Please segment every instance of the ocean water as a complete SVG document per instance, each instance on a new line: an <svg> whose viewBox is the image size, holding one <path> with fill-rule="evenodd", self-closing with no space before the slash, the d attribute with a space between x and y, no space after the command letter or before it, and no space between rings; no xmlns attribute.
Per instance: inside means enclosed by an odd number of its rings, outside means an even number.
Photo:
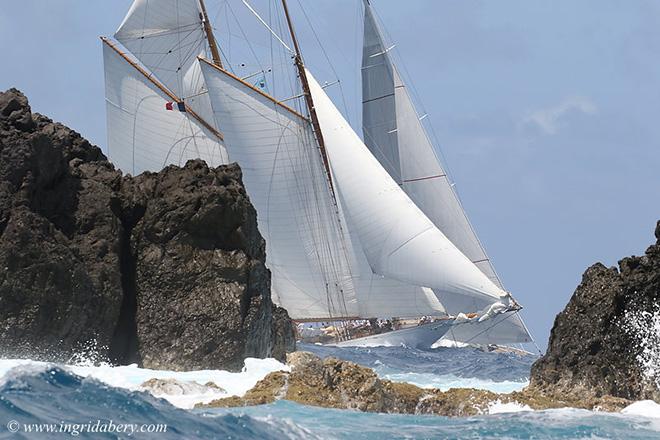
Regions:
<svg viewBox="0 0 660 440"><path fill-rule="evenodd" d="M191 409L194 403L233 394L241 395L267 374L287 367L274 360L247 359L244 372L204 371L183 373L142 369L135 366L115 367L85 363L66 366L22 360L0 360L0 439L33 438L146 438L225 439L387 439L391 438L422 439L430 438L595 439L599 438L660 439L660 406L652 402L638 402L617 415L570 409L533 411L518 405L493 403L488 414L467 418L372 414L310 407L284 401L257 407L205 410ZM526 385L533 357L498 353L487 353L476 350L444 348L427 351L414 350L400 347L352 349L302 345L301 349L313 351L322 356L340 357L374 368L380 376L396 380L412 381L421 386L446 389L455 386L471 386L500 391L519 389ZM140 384L151 378L174 378L181 381L214 382L226 391L214 390L199 394L156 397L140 389ZM162 432L140 432L152 429Z"/></svg>

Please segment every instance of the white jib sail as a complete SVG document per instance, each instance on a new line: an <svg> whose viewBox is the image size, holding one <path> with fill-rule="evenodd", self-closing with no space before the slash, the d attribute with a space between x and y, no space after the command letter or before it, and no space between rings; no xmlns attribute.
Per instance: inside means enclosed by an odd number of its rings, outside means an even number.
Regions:
<svg viewBox="0 0 660 440"><path fill-rule="evenodd" d="M488 297L497 300L506 294L478 269L466 256L461 253L411 200L374 157L343 117L312 75L308 72L311 91L323 134L337 190L341 194L346 214L355 230L373 272L407 283L479 298Z"/></svg>
<svg viewBox="0 0 660 440"><path fill-rule="evenodd" d="M166 110L165 104L171 99L150 80L122 57L105 41L103 47L105 79L108 140L108 155L112 162L124 172L135 175L145 171L158 171L168 164L183 165L188 160L198 158L205 160L209 166L217 166L228 162L225 151L218 138L186 113L179 112Z"/></svg>
<svg viewBox="0 0 660 440"><path fill-rule="evenodd" d="M380 35L371 7L367 6L365 10L363 63L362 68L363 100L363 128L365 136L365 143L387 170L390 163L394 170L390 174L418 206L452 242L458 248L497 285L501 287L500 282L490 261L474 232L444 169L441 165L411 100L407 90L393 64Z"/></svg>

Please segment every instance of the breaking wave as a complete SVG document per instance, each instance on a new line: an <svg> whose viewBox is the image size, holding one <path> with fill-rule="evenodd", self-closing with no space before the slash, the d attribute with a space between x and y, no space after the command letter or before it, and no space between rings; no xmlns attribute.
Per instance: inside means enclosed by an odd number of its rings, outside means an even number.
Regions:
<svg viewBox="0 0 660 440"><path fill-rule="evenodd" d="M344 439L421 438L544 438L570 439L623 438L630 440L660 438L660 405L653 402L637 402L618 414L608 414L572 409L533 411L521 405L493 402L487 415L465 418L451 418L431 416L373 414L311 407L284 401L257 407L222 409L191 409L195 401L244 393L269 372L287 368L282 364L272 359L248 359L242 372L237 373L215 370L189 372L157 371L130 366L114 367L103 364L92 365L86 359L77 365L64 366L26 360L0 360L0 439L17 437L8 430L9 422L16 421L21 425L49 423L58 426L64 423L90 424L97 421L132 424L167 424L167 431L154 434L136 434L119 438L254 439ZM469 349L440 349L425 351L396 347L360 349L335 348L303 345L301 349L315 351L318 355L341 357L376 369L380 376L405 379L415 378L422 385L439 387L475 385L495 390L507 383L525 385L534 357L503 353L487 353ZM213 389L210 395L166 396L168 400L157 398L142 390L141 384L152 377L201 383L212 382L225 390ZM93 438L117 438L117 434L99 433Z"/></svg>

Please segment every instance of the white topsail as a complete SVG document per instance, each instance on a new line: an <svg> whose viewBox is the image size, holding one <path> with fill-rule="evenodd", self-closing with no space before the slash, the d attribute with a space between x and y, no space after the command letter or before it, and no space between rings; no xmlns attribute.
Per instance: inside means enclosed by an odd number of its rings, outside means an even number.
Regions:
<svg viewBox="0 0 660 440"><path fill-rule="evenodd" d="M370 150L413 201L462 253L496 285L501 288L501 283L491 262L472 228L446 172L439 160L425 130L406 87L388 53L369 3L365 1L364 41L362 73L363 89L363 126L365 141ZM493 342L530 342L529 335L518 315L516 314L497 324L492 330L485 331L470 341L476 343ZM461 312L481 310L492 302L481 298L459 294L455 290L435 288L435 292L449 313L455 314ZM470 332L456 329L456 334Z"/></svg>
<svg viewBox="0 0 660 440"><path fill-rule="evenodd" d="M197 67L197 57L205 54L208 47L202 21L199 0L135 0L124 20L115 34L115 38L127 49L174 94L181 97L190 95L195 81L199 81L200 77L189 78L190 82L184 79L191 69Z"/></svg>
<svg viewBox="0 0 660 440"><path fill-rule="evenodd" d="M214 121L206 89L197 60L197 56L205 56L209 48L207 37L204 28L202 10L199 0L135 0L115 35L115 39L121 43L135 58L169 90L198 114L209 124L217 129L217 125Z"/></svg>

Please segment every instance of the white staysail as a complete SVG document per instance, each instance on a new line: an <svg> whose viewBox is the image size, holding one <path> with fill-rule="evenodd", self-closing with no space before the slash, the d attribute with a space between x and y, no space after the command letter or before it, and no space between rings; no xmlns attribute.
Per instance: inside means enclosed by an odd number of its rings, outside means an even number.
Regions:
<svg viewBox="0 0 660 440"><path fill-rule="evenodd" d="M265 239L267 248L267 265L272 273L272 288L274 299L296 319L320 319L358 316L359 312L342 232L339 225L320 158L309 122L301 115L279 103L241 80L205 61L200 61L217 121L222 121L222 128L229 154L242 168L244 182L252 203L257 208L259 229Z"/></svg>
<svg viewBox="0 0 660 440"><path fill-rule="evenodd" d="M267 243L267 266L271 269L274 300L285 308L294 319L323 319L340 318L445 315L444 310L433 293L420 287L409 285L373 274L360 247L352 244L351 225L344 221L341 206L335 207L310 123L307 119L246 83L204 61L200 61L216 116L220 122L230 155L243 168L243 180L258 214L259 228Z"/></svg>
<svg viewBox="0 0 660 440"><path fill-rule="evenodd" d="M465 213L445 170L441 164L429 139L407 89L390 57L388 49L384 43L370 5L366 1L365 10L362 76L363 88L363 126L365 143L386 169L393 168L391 175L415 203L458 249L496 285L501 288L501 283L490 260L478 239ZM529 342L531 338L517 313L491 329L481 333L478 338L480 344L494 336L489 342ZM471 312L481 310L493 301L473 296L457 295L454 290L434 289L448 313ZM468 334L468 330L458 330L454 333Z"/></svg>
<svg viewBox="0 0 660 440"><path fill-rule="evenodd" d="M108 156L116 166L125 172L135 175L144 171L158 171L168 164L184 165L187 160L198 158L205 160L209 166L217 166L228 162L228 158L219 138L187 113L166 110L165 104L173 99L158 87L155 78L150 78L133 65L114 47L105 39L103 49L105 77L108 139Z"/></svg>
<svg viewBox="0 0 660 440"><path fill-rule="evenodd" d="M311 92L323 135L336 187L342 198L345 211L373 271L378 274L407 283L479 298L491 298L494 303L506 294L491 281L448 240L445 236L411 200L374 157L349 125L311 74L307 72Z"/></svg>

